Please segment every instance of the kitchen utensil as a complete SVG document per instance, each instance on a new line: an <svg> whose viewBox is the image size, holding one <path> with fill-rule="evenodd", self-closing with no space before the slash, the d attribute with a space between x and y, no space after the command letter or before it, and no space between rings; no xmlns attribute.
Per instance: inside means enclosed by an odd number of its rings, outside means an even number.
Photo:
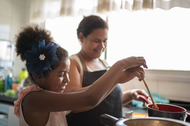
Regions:
<svg viewBox="0 0 190 126"><path fill-rule="evenodd" d="M133 110L127 110L129 111L125 111L125 118L132 118Z"/></svg>
<svg viewBox="0 0 190 126"><path fill-rule="evenodd" d="M106 114L102 114L100 117L100 123L107 126L190 126L190 124L186 122L179 120L166 118L156 117L137 118L132 118L128 119L120 118L120 119L110 115Z"/></svg>
<svg viewBox="0 0 190 126"><path fill-rule="evenodd" d="M152 108L158 110L159 108L155 103L152 96L147 84L143 78L143 81L147 89L150 96L152 100L153 106Z"/></svg>
<svg viewBox="0 0 190 126"><path fill-rule="evenodd" d="M159 108L159 110L157 110L153 109L153 104L151 104L147 105L148 113L149 117L162 117L176 119L185 121L188 114L190 117L190 113L187 112L185 108L181 107L176 105L168 104L157 103L157 105Z"/></svg>

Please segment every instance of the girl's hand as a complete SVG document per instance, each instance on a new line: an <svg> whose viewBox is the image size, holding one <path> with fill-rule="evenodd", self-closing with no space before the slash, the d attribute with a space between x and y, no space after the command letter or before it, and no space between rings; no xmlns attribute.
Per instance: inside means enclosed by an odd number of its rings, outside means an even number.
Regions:
<svg viewBox="0 0 190 126"><path fill-rule="evenodd" d="M145 106L146 102L147 104L151 103L151 101L147 93L142 89L134 89L130 91L130 95L132 99L139 101L142 101L143 102L143 106Z"/></svg>
<svg viewBox="0 0 190 126"><path fill-rule="evenodd" d="M144 72L143 68L139 67L135 67L133 68L125 69L121 74L117 80L118 83L124 83L129 81L136 77L138 77L140 82L142 80L143 80L145 76L144 77Z"/></svg>
<svg viewBox="0 0 190 126"><path fill-rule="evenodd" d="M146 66L146 62L144 58L145 57L137 57L131 56L133 57L130 57L120 60L123 64L125 67L123 68L127 69L135 67L138 67L143 66L144 68L148 68L147 64Z"/></svg>

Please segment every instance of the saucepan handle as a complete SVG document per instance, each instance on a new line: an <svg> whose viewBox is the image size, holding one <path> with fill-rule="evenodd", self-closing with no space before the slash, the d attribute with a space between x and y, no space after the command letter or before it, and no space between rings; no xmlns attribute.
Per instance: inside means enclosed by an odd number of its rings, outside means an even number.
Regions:
<svg viewBox="0 0 190 126"><path fill-rule="evenodd" d="M151 104L153 102L149 100L149 99L142 95L141 95L139 96L142 101L148 103L146 104Z"/></svg>
<svg viewBox="0 0 190 126"><path fill-rule="evenodd" d="M99 119L100 123L101 124L110 126L114 126L114 125L119 119L115 117L108 114L102 114Z"/></svg>
<svg viewBox="0 0 190 126"><path fill-rule="evenodd" d="M190 116L190 113L188 112L185 113L189 116Z"/></svg>

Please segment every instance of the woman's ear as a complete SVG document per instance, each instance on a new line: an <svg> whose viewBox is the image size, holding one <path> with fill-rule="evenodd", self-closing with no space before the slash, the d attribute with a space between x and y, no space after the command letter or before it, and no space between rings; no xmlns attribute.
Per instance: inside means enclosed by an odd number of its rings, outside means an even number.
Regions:
<svg viewBox="0 0 190 126"><path fill-rule="evenodd" d="M84 37L82 32L81 31L78 35L78 38L82 44Z"/></svg>

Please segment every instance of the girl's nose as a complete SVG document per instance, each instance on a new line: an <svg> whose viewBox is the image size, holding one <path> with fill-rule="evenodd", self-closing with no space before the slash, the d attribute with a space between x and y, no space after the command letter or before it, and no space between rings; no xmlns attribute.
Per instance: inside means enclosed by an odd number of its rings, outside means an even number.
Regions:
<svg viewBox="0 0 190 126"><path fill-rule="evenodd" d="M69 76L68 73L66 73L63 81L66 83L70 82Z"/></svg>

